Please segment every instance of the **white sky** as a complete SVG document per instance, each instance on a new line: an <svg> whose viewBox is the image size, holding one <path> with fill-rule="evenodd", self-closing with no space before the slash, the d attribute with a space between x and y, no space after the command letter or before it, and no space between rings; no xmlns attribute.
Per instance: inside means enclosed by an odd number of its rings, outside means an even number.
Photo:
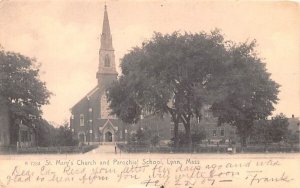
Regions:
<svg viewBox="0 0 300 188"><path fill-rule="evenodd" d="M229 1L167 1L116 0L112 1L106 1L108 6L108 13L115 51L117 66L119 66L119 59L133 47L138 45L151 37L154 31L165 33L170 33L174 31L186 31L190 32L209 31L217 27L221 29L227 40L242 41L256 39L259 45L258 50L261 57L265 59L268 71L272 74L272 79L281 85L279 96L280 100L276 108L275 114L282 112L289 117L293 114L299 117L300 113L300 13L299 4L288 2L275 2L267 1L263 2ZM69 118L70 114L69 109L97 84L96 75L98 64L98 52L100 45L99 39L102 28L104 1L70 1L39 1L35 0L23 1L16 1L0 0L0 44L7 50L18 52L30 57L36 57L42 65L41 79L46 82L49 90L55 94L51 99L51 104L44 107L44 117L49 121L60 123Z"/></svg>

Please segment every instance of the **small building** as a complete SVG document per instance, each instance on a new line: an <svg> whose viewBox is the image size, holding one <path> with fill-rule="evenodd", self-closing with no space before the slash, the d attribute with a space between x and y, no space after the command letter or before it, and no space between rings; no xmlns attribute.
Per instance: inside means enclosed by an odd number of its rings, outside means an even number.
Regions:
<svg viewBox="0 0 300 188"><path fill-rule="evenodd" d="M4 99L0 96L0 147L6 147L10 145L10 141L9 120L9 115L8 108L6 104Z"/></svg>
<svg viewBox="0 0 300 188"><path fill-rule="evenodd" d="M31 147L35 146L35 136L33 128L30 128L22 123L22 120L19 125L18 130L19 132L15 134L11 134L12 129L10 129L11 123L9 119L9 111L4 99L0 97L0 107L1 105L0 112L0 150L11 146L24 147ZM12 135L16 135L17 138L13 139L11 139ZM16 140L14 141L16 142L12 141L11 140Z"/></svg>
<svg viewBox="0 0 300 188"><path fill-rule="evenodd" d="M291 118L288 118L289 126L288 125L288 130L289 130L293 133L298 133L300 136L300 121L299 117L295 117L293 114Z"/></svg>
<svg viewBox="0 0 300 188"><path fill-rule="evenodd" d="M26 125L22 124L22 121L19 126L18 140L17 145L18 148L35 147L36 145L36 141L35 136L34 129L29 127Z"/></svg>

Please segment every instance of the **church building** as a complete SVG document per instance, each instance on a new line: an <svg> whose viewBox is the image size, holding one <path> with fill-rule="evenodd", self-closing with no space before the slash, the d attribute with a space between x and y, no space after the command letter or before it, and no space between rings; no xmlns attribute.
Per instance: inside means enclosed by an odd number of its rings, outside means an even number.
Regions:
<svg viewBox="0 0 300 188"><path fill-rule="evenodd" d="M73 132L75 137L81 142L88 143L111 142L121 141L125 139L124 135L125 129L125 125L119 120L115 116L111 116L108 107L106 96L106 90L113 81L117 79L117 75L114 50L112 42L112 36L111 34L106 4L105 6L103 24L101 38L100 42L99 59L99 63L98 70L96 74L96 78L98 79L98 85L93 89L71 108L71 112L70 127Z"/></svg>

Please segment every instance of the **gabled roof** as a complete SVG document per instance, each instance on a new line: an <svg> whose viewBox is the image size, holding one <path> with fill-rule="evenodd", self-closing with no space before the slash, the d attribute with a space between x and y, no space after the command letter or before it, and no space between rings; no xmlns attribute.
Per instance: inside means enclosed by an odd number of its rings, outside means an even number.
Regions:
<svg viewBox="0 0 300 188"><path fill-rule="evenodd" d="M111 119L107 119L106 123L101 127L99 127L99 130L102 132L105 127L110 125L116 132L118 129L118 127L113 125L113 123L109 120Z"/></svg>
<svg viewBox="0 0 300 188"><path fill-rule="evenodd" d="M99 90L99 87L97 86L95 87L88 93L80 100L74 105L70 108L70 110L71 112L73 108L83 100L86 98L89 99L93 94Z"/></svg>

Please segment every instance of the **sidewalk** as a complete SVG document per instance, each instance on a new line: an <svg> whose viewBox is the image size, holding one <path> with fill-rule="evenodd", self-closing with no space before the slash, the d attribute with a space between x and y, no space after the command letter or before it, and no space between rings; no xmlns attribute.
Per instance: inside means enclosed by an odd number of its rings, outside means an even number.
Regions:
<svg viewBox="0 0 300 188"><path fill-rule="evenodd" d="M111 144L109 145L99 145L98 148L95 149L87 153L98 154L115 154L115 145ZM117 151L119 151L119 149L117 146Z"/></svg>

